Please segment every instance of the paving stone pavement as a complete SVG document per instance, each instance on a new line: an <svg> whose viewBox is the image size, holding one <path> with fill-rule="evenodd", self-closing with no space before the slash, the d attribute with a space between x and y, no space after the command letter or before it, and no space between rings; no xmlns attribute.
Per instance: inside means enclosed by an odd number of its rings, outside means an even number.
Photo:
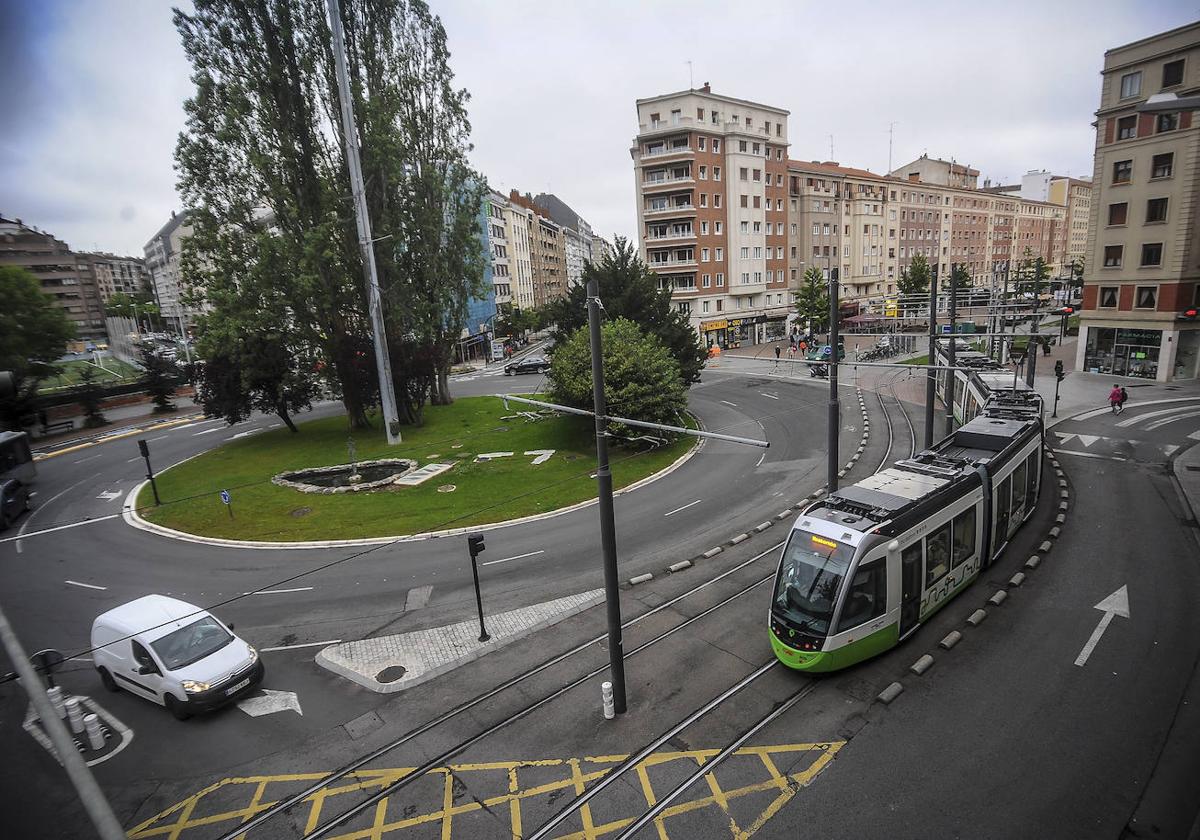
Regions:
<svg viewBox="0 0 1200 840"><path fill-rule="evenodd" d="M405 690L469 662L488 652L585 610L603 599L603 589L597 589L484 617L490 640L482 643L478 640L479 628L477 619L419 631L375 637L333 645L320 651L315 658L318 664L375 692L392 693ZM405 669L401 675L383 674L383 680L378 679L383 670L398 667Z"/></svg>

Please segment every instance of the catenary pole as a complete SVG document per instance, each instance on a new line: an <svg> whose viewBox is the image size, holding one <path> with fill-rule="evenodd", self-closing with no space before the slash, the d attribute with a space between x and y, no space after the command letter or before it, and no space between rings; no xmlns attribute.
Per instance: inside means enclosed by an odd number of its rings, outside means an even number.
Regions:
<svg viewBox="0 0 1200 840"><path fill-rule="evenodd" d="M1034 286L1033 314L1026 354L1027 359L1026 382L1028 386L1033 387L1039 345L1038 338L1040 316L1039 307L1039 282L1035 277Z"/></svg>
<svg viewBox="0 0 1200 840"><path fill-rule="evenodd" d="M948 364L952 369L956 364L956 347L957 337L955 332L956 326L957 283L955 273L952 264L949 282L949 303L948 318L950 326L950 335L947 353ZM945 402L946 406L945 433L948 437L954 430L954 377L948 377L947 382ZM930 362L934 362L931 357Z"/></svg>
<svg viewBox="0 0 1200 840"><path fill-rule="evenodd" d="M622 628L615 534L615 523L612 480L607 449L607 423L598 288L598 284L594 279L587 282L587 297L592 367L597 463L596 471L606 594L610 667L615 713L623 714L627 707L623 655Z"/></svg>
<svg viewBox="0 0 1200 840"><path fill-rule="evenodd" d="M72 737L47 696L41 681L30 664L27 656L4 614L0 610L0 640L55 750L56 754L99 836L103 840L125 840L126 835L103 793L76 747Z"/></svg>
<svg viewBox="0 0 1200 840"><path fill-rule="evenodd" d="M366 202L349 82L342 23L339 8L339 0L327 0L339 94L341 118L360 247L363 261L376 364L379 379L381 406L383 412L388 445L400 443L399 423L382 309L382 303L378 280L368 208Z"/></svg>
<svg viewBox="0 0 1200 840"><path fill-rule="evenodd" d="M827 448L828 452L827 491L830 495L838 489L838 437L840 425L840 408L838 400L838 291L839 281L836 272L831 270L829 283L830 355L829 368L830 394L828 410Z"/></svg>
<svg viewBox="0 0 1200 840"><path fill-rule="evenodd" d="M934 419L937 372L931 369L927 371L926 390L926 407L924 427L924 449L932 448L934 435ZM936 261L931 268L929 311L929 341L928 362L933 365L936 356L936 320L938 265Z"/></svg>

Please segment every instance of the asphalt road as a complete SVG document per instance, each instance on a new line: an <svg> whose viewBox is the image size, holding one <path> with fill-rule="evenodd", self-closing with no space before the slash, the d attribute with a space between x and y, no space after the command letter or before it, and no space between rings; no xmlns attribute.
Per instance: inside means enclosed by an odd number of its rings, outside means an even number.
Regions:
<svg viewBox="0 0 1200 840"><path fill-rule="evenodd" d="M135 784L140 780L212 772L308 739L379 705L383 700L318 667L312 660L321 643L451 623L475 614L470 568L463 537L360 548L272 550L216 547L169 539L129 527L118 517L37 535L38 531L118 514L127 494L144 478L134 436L67 453L39 462L37 510L19 523L23 539L0 544L1 604L29 651L49 647L83 655L68 665L60 680L70 691L91 696L136 733L126 752L98 769L105 784ZM789 506L823 481L827 390L819 384L712 370L692 389L690 406L706 429L771 440L768 451L711 440L670 476L616 500L618 548L623 578L695 555ZM296 692L303 714L286 711L254 719L233 707L180 725L160 708L125 693L105 694L85 653L92 619L105 610L153 591L205 606L224 603L217 612L263 652L267 689ZM487 609L496 612L602 586L596 509L592 506L546 520L490 530L482 577ZM203 421L146 433L158 470L238 436L279 422L275 417L256 417L231 429L219 421ZM0 688L1 740L28 757L40 749L18 726L26 708L22 691L11 685ZM541 385L541 377L474 374L455 381L455 395L468 396L513 390L527 393ZM420 611L403 611L409 589L433 586L429 601ZM843 436L857 444L860 425L856 414L843 426ZM281 584L295 575L345 557L344 562ZM322 405L312 415L335 413L341 406Z"/></svg>

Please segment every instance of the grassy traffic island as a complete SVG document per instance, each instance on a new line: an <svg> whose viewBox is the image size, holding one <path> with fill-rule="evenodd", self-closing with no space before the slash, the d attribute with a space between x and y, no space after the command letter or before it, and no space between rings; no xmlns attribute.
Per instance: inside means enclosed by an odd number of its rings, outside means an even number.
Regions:
<svg viewBox="0 0 1200 840"><path fill-rule="evenodd" d="M533 408L486 396L457 399L451 406L427 406L423 428L402 427L403 443L389 448L377 417L372 418L374 428L353 433L357 461L407 457L422 467L433 463L450 464L450 468L417 485L330 495L307 493L273 484L271 478L284 471L348 463L349 432L345 415L301 423L295 435L282 427L235 439L156 475L161 505L156 507L148 483L136 499L141 517L155 524L200 536L257 541L338 540L405 535L494 523L555 510L595 497L594 422L588 417L523 413ZM619 489L662 470L690 450L697 440L687 436L664 445L610 441L610 458L615 488ZM231 505L227 507L219 497L221 489L229 490Z"/></svg>

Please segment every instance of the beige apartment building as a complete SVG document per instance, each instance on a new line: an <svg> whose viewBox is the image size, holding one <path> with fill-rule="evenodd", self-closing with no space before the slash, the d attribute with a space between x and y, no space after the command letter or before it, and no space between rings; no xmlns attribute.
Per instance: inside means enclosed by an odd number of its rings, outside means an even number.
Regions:
<svg viewBox="0 0 1200 840"><path fill-rule="evenodd" d="M122 257L107 253L88 253L79 255L86 259L93 273L102 300L105 304L116 294L120 293L132 296L145 290L149 285L149 278L143 258Z"/></svg>
<svg viewBox="0 0 1200 840"><path fill-rule="evenodd" d="M77 338L85 340L103 340L106 336L103 301L93 268L86 255L73 253L68 244L45 232L25 224L19 219L10 219L0 216L0 265L24 267L38 279L42 292L53 299L75 325Z"/></svg>
<svg viewBox="0 0 1200 840"><path fill-rule="evenodd" d="M1058 177L1051 180L1048 193L1048 202L1066 207L1065 220L1066 238L1063 262L1068 267L1077 262L1086 263L1088 233L1090 221L1093 187L1092 181L1066 177Z"/></svg>
<svg viewBox="0 0 1200 840"><path fill-rule="evenodd" d="M1200 320L1186 317L1185 310L1200 305L1200 232L1196 217L1200 163L1200 130L1195 113L1200 107L1200 23L1195 23L1109 50L1105 54L1099 107L1097 111L1092 213L1090 221L1077 364L1082 369L1098 373L1165 381L1200 377Z"/></svg>
<svg viewBox="0 0 1200 840"><path fill-rule="evenodd" d="M713 93L706 83L702 88L637 100L638 130L631 152L634 168L641 256L658 275L661 286L671 288L675 305L684 312L707 344L732 347L756 344L785 334L792 302L789 290L787 217L788 111Z"/></svg>

